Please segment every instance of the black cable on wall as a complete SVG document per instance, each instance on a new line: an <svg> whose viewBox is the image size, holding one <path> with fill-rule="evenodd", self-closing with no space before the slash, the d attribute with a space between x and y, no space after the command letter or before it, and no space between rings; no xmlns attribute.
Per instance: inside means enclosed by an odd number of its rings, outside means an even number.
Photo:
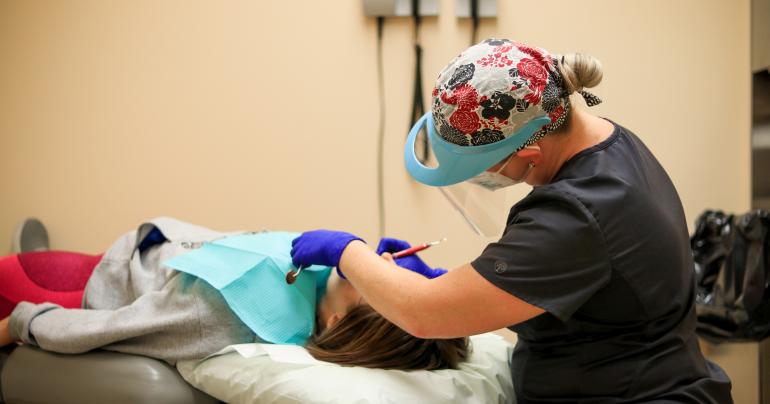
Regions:
<svg viewBox="0 0 770 404"><path fill-rule="evenodd" d="M422 49L420 41L420 33L421 17L419 13L419 0L412 0L412 15L414 22L414 32L415 66L414 79L413 100L410 118L409 126L406 133L408 133L412 126L425 112L423 95L422 74ZM420 148L418 151L418 159L424 164L429 160L429 147L427 135L423 134L418 136Z"/></svg>
<svg viewBox="0 0 770 404"><path fill-rule="evenodd" d="M473 45L478 42L478 31L480 20L478 12L479 4L479 0L470 0L471 32L471 39L470 44Z"/></svg>
<svg viewBox="0 0 770 404"><path fill-rule="evenodd" d="M377 79L379 98L379 115L378 130L377 153L377 184L378 206L378 229L380 238L384 237L385 231L385 211L384 188L384 151L385 119L386 113L385 106L384 83L384 68L382 51L383 43L384 17L377 17L377 44L376 48L377 68Z"/></svg>

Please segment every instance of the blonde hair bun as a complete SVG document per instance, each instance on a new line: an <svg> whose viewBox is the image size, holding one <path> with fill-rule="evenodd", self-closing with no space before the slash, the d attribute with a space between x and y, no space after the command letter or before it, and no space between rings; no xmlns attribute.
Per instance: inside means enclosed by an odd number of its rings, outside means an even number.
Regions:
<svg viewBox="0 0 770 404"><path fill-rule="evenodd" d="M593 56L577 53L570 53L562 55L558 66L564 82L564 85L570 94L574 92L579 92L585 88L590 88L594 87L600 83L603 76L603 72L601 62Z"/></svg>

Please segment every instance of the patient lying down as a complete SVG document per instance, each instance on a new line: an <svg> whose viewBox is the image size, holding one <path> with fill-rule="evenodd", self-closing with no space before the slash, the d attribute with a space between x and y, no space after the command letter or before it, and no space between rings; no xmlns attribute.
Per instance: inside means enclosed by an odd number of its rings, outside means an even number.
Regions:
<svg viewBox="0 0 770 404"><path fill-rule="evenodd" d="M122 237L106 252L88 278L80 308L47 295L46 302L32 290L18 300L9 316L0 321L0 346L18 342L35 345L47 350L62 353L81 353L98 348L153 357L174 364L179 360L202 358L232 344L263 341L234 314L218 291L202 280L163 266L161 262L179 253L179 243L164 237L151 243L138 236L147 233L147 226L155 226L163 234L195 234L197 240L222 238L222 233L167 218L157 219ZM347 281L332 272L328 279L325 293L316 307L316 326L305 348L317 359L342 365L406 370L454 368L468 356L468 339L420 339L405 332L373 310ZM40 252L35 257L49 254L46 266L32 270L38 276L45 271L51 274L70 273L80 254ZM35 262L11 256L0 259L0 280L17 278L8 274L30 273L29 268L20 268L20 262ZM0 281L0 298L19 295L18 290L10 295L3 290L19 286ZM254 285L253 293L261 293L260 285Z"/></svg>

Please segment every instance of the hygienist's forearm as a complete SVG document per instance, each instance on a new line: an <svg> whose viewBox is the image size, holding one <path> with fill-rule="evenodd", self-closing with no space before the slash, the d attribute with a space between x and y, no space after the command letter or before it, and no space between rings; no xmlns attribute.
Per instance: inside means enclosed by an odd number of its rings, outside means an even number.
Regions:
<svg viewBox="0 0 770 404"><path fill-rule="evenodd" d="M470 264L465 264L435 279L428 279L420 275L401 268L374 253L362 242L354 241L343 251L340 268L359 292L374 309L410 334L422 338L452 338L478 334L517 324L544 313L544 309L528 303L489 282Z"/></svg>
<svg viewBox="0 0 770 404"><path fill-rule="evenodd" d="M427 325L422 316L427 304L426 297L431 285L431 281L423 276L397 266L376 255L367 245L360 241L352 241L343 252L340 262L340 269L369 304L377 311L389 320L411 334L420 337Z"/></svg>

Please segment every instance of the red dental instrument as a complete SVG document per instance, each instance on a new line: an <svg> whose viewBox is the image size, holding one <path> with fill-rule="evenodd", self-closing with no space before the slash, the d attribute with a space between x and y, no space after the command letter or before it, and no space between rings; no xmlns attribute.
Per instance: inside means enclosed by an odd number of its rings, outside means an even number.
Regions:
<svg viewBox="0 0 770 404"><path fill-rule="evenodd" d="M446 241L446 238L442 238L441 240L434 241L415 246L393 253L392 256L395 259L415 254L432 246L439 244L444 241Z"/></svg>

